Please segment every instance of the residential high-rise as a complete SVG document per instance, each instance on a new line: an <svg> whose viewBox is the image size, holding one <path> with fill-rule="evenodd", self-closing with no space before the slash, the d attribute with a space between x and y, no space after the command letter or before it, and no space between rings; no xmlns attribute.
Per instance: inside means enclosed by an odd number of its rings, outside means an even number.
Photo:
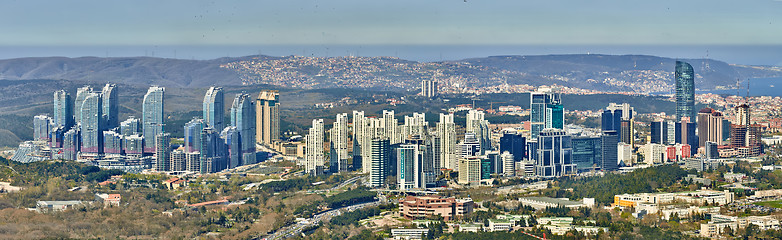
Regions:
<svg viewBox="0 0 782 240"><path fill-rule="evenodd" d="M226 127L224 123L225 119L225 102L223 90L221 87L211 86L207 91L204 97L202 105L203 113L203 121L210 127L216 130L220 131Z"/></svg>
<svg viewBox="0 0 782 240"><path fill-rule="evenodd" d="M390 145L390 141L385 138L376 138L371 140L371 156L370 160L371 166L369 174L370 174L369 186L374 188L381 187L385 185L385 181L388 176L388 165L390 161L390 151L391 153Z"/></svg>
<svg viewBox="0 0 782 240"><path fill-rule="evenodd" d="M480 143L477 138L475 133L470 132L465 132L465 139L460 143L456 145L459 153L457 157L462 158L481 155L480 152Z"/></svg>
<svg viewBox="0 0 782 240"><path fill-rule="evenodd" d="M123 148L124 136L114 131L103 131L104 151L103 149L104 154L108 155L112 155L117 156L124 154Z"/></svg>
<svg viewBox="0 0 782 240"><path fill-rule="evenodd" d="M77 160L80 150L81 136L79 127L74 127L69 130L63 134L63 158L67 160Z"/></svg>
<svg viewBox="0 0 782 240"><path fill-rule="evenodd" d="M187 155L188 154L183 151L179 150L175 150L171 152L170 160L171 158L171 171L186 171L187 169L186 161L187 159Z"/></svg>
<svg viewBox="0 0 782 240"><path fill-rule="evenodd" d="M379 127L384 130L380 134L384 137L389 139L391 144L395 144L403 142L402 135L399 131L398 126L398 119L395 118L395 114L393 110L383 110L383 117L382 119L383 125Z"/></svg>
<svg viewBox="0 0 782 240"><path fill-rule="evenodd" d="M51 128L52 124L52 119L45 115L38 115L34 117L33 125L34 133L33 140L40 141L50 141Z"/></svg>
<svg viewBox="0 0 782 240"><path fill-rule="evenodd" d="M530 108L531 138L537 139L539 132L543 130L549 121L553 127L555 120L550 121L547 119L548 107L550 104L552 107L551 112L551 116L555 116L554 106L561 103L561 95L549 88L543 88L541 87L535 92L530 93Z"/></svg>
<svg viewBox="0 0 782 240"><path fill-rule="evenodd" d="M404 125L402 125L401 129L402 139L408 139L414 136L424 136L428 134L427 129L428 123L425 119L425 113L413 113L413 116L404 116Z"/></svg>
<svg viewBox="0 0 782 240"><path fill-rule="evenodd" d="M324 156L323 152L324 142L324 124L323 119L314 119L312 122L312 127L310 128L306 137L305 165L305 169L307 173L313 176L322 175L324 170Z"/></svg>
<svg viewBox="0 0 782 240"><path fill-rule="evenodd" d="M350 157L348 154L348 113L336 114L336 119L330 132L330 143L331 147L330 166L330 171L333 173L349 171L349 163Z"/></svg>
<svg viewBox="0 0 782 240"><path fill-rule="evenodd" d="M253 164L256 163L256 132L256 116L254 103L251 99L250 95L246 94L237 94L233 102L231 109L231 122L232 126L236 127L240 137L241 159L241 165Z"/></svg>
<svg viewBox="0 0 782 240"><path fill-rule="evenodd" d="M421 84L421 95L425 97L432 98L437 97L438 93L438 85L437 81L431 80L423 80Z"/></svg>
<svg viewBox="0 0 782 240"><path fill-rule="evenodd" d="M58 127L62 127L66 130L71 128L74 124L74 113L73 104L71 101L71 96L64 90L59 90L54 93L54 106L53 129Z"/></svg>
<svg viewBox="0 0 782 240"><path fill-rule="evenodd" d="M279 102L279 92L275 90L266 90L261 91L256 101L256 128L257 142L263 144L270 144L274 141L279 139L280 135L280 125Z"/></svg>
<svg viewBox="0 0 782 240"><path fill-rule="evenodd" d="M526 151L526 140L521 134L515 133L505 133L500 139L500 149L499 147L500 152L508 152L513 155L514 161L519 162L525 159Z"/></svg>
<svg viewBox="0 0 782 240"><path fill-rule="evenodd" d="M81 112L80 111L82 142L81 150L84 155L96 156L103 153L103 138L104 124L102 110L102 97L100 93L89 92L91 93L84 93L85 97L80 108Z"/></svg>
<svg viewBox="0 0 782 240"><path fill-rule="evenodd" d="M205 127L201 133L201 147L199 151L199 155L200 159L199 164L201 173L213 173L221 171L227 168L228 164L226 157L226 146L224 140L220 138L220 134L211 127ZM244 165L241 162L240 165Z"/></svg>
<svg viewBox="0 0 782 240"><path fill-rule="evenodd" d="M490 132L488 127L489 123L485 118L485 112L472 109L467 113L466 120L466 131L474 133L480 147L479 154L483 154L484 150L490 150L491 148Z"/></svg>
<svg viewBox="0 0 782 240"><path fill-rule="evenodd" d="M155 160L156 158L155 166L155 170L161 172L166 171L170 171L170 133L161 133L156 136L154 141L155 145Z"/></svg>
<svg viewBox="0 0 782 240"><path fill-rule="evenodd" d="M123 145L123 149L126 155L134 157L140 157L143 155L144 143L144 138L140 135L132 135L128 136L125 136L124 139Z"/></svg>
<svg viewBox="0 0 782 240"><path fill-rule="evenodd" d="M504 176L509 177L515 176L515 164L516 166L515 156L508 151L504 151L500 156L502 160L502 171Z"/></svg>
<svg viewBox="0 0 782 240"><path fill-rule="evenodd" d="M352 143L353 141L352 150L352 160L353 170L363 169L362 170L363 173L368 173L369 169L363 166L363 158L362 160L363 147L368 147L365 144L365 119L363 111L353 111L352 116Z"/></svg>
<svg viewBox="0 0 782 240"><path fill-rule="evenodd" d="M102 110L103 118L105 122L105 129L111 129L119 127L119 102L117 86L114 84L107 83L102 90Z"/></svg>
<svg viewBox="0 0 782 240"><path fill-rule="evenodd" d="M602 131L601 142L601 157L600 166L601 170L606 171L613 171L618 170L618 150L619 150L617 138L618 138L618 134L613 130Z"/></svg>
<svg viewBox="0 0 782 240"><path fill-rule="evenodd" d="M120 133L125 136L137 135L142 133L141 121L133 116L128 117L125 121L124 121L120 123Z"/></svg>
<svg viewBox="0 0 782 240"><path fill-rule="evenodd" d="M695 75L692 66L688 63L681 61L676 61L675 74L675 88L676 110L677 121L684 117L688 117L693 120L696 117L695 102L695 88L694 83Z"/></svg>
<svg viewBox="0 0 782 240"><path fill-rule="evenodd" d="M735 108L736 114L736 124L730 124L730 146L738 150L739 154L738 155L743 157L752 156L757 156L762 152L761 137L762 132L761 130L761 126L756 124L751 124L750 112L750 108L748 104L743 104Z"/></svg>
<svg viewBox="0 0 782 240"><path fill-rule="evenodd" d="M440 120L437 124L437 130L436 134L439 139L440 143L440 150L438 154L440 155L440 160L439 167L447 169L454 169L457 163L456 134L456 129L454 121L454 114L446 114L440 113Z"/></svg>
<svg viewBox="0 0 782 240"><path fill-rule="evenodd" d="M535 166L536 175L540 177L557 177L576 173L576 166L572 161L572 145L571 136L567 134L564 130L551 128L542 130L538 137L538 141L539 145L537 149L537 154L538 158Z"/></svg>
<svg viewBox="0 0 782 240"><path fill-rule="evenodd" d="M220 137L223 139L227 149L228 168L233 168L241 165L241 157L242 153L241 148L241 142L239 134L236 127L228 126L222 130Z"/></svg>
<svg viewBox="0 0 782 240"><path fill-rule="evenodd" d="M163 133L164 123L164 96L165 88L156 86L152 86L148 90L143 99L142 112L143 113L142 120L143 136L145 141L144 148L144 153L155 153L156 145L155 137L162 133Z"/></svg>
<svg viewBox="0 0 782 240"><path fill-rule="evenodd" d="M735 124L738 125L742 125L746 126L751 124L750 119L750 109L749 105L745 104L742 104L736 107L735 106L736 120Z"/></svg>
<svg viewBox="0 0 782 240"><path fill-rule="evenodd" d="M723 142L723 114L711 108L704 108L699 111L697 124L698 126L698 132L699 146L706 146L704 142L712 142L722 146Z"/></svg>
<svg viewBox="0 0 782 240"><path fill-rule="evenodd" d="M75 123L80 123L81 121L81 107L85 98L87 97L87 94L93 92L92 88L88 86L83 86L85 87L78 88L76 98L75 98L73 114L75 114L74 119L75 117Z"/></svg>
<svg viewBox="0 0 782 240"><path fill-rule="evenodd" d="M186 153L196 152L200 151L201 145L201 136L203 129L207 127L205 121L202 119L195 118L197 119L193 119L184 125L184 147Z"/></svg>
<svg viewBox="0 0 782 240"><path fill-rule="evenodd" d="M572 159L574 164L576 164L577 170L582 171L591 170L595 168L595 166L600 167L602 163L602 141L600 137L591 137L585 136L583 137L573 137L572 140L573 155Z"/></svg>

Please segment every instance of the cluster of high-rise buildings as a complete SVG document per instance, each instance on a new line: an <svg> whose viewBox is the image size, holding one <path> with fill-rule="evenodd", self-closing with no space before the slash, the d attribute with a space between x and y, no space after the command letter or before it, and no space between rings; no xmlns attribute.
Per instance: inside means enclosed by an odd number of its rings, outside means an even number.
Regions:
<svg viewBox="0 0 782 240"><path fill-rule="evenodd" d="M226 121L226 115L224 91L221 87L212 87L207 90L203 102L203 118L195 118L184 125L184 145L175 149L170 144L171 135L165 131L166 116L164 110L165 88L154 86L150 87L142 101L142 119L131 116L119 123L119 112L118 87L113 84L108 84L99 92L87 86L78 89L76 97L72 102L70 93L63 90L54 93L54 118L39 114L34 119L34 138L38 141L45 141L49 143L51 158L74 160L90 160L107 167L121 167L128 164L134 164L164 172L182 172L211 173L243 165L257 163L256 144L268 144L279 139L279 95L277 91L262 91L258 97L254 99L248 94L242 93L235 96L228 112L230 121Z"/></svg>

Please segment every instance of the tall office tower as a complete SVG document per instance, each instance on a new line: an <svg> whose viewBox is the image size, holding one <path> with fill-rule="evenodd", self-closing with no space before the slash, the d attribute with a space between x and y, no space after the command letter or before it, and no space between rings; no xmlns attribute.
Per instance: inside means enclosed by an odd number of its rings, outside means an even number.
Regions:
<svg viewBox="0 0 782 240"><path fill-rule="evenodd" d="M77 160L80 150L81 136L79 127L74 127L69 130L63 134L63 155L64 159L69 160Z"/></svg>
<svg viewBox="0 0 782 240"><path fill-rule="evenodd" d="M591 170L595 169L595 166L600 167L602 163L602 142L600 137L572 137L573 158L572 156L573 162L576 166L578 171L582 171Z"/></svg>
<svg viewBox="0 0 782 240"><path fill-rule="evenodd" d="M236 127L228 126L221 131L220 137L223 139L227 149L227 156L228 168L233 168L241 165L241 150L240 137Z"/></svg>
<svg viewBox="0 0 782 240"><path fill-rule="evenodd" d="M171 158L171 171L186 171L187 169L186 161L187 159L187 153L181 150L175 150L171 152L170 160Z"/></svg>
<svg viewBox="0 0 782 240"><path fill-rule="evenodd" d="M39 141L49 141L50 137L51 129L49 128L53 125L51 118L45 115L38 115L34 117L33 126L34 124L34 140Z"/></svg>
<svg viewBox="0 0 782 240"><path fill-rule="evenodd" d="M385 131L379 134L389 139L391 144L395 144L403 142L402 135L399 131L398 126L398 119L395 118L395 114L393 110L383 110L383 116L382 120L384 125L380 127Z"/></svg>
<svg viewBox="0 0 782 240"><path fill-rule="evenodd" d="M119 127L119 102L117 88L116 84L111 84L107 83L102 90L102 98L103 118L105 121L106 129L111 129Z"/></svg>
<svg viewBox="0 0 782 240"><path fill-rule="evenodd" d="M397 176L398 189L403 190L418 188L423 188L422 184L423 180L422 169L422 162L421 155L419 152L419 148L417 144L403 144L396 148L397 166L398 171Z"/></svg>
<svg viewBox="0 0 782 240"><path fill-rule="evenodd" d="M371 147L370 145L371 153L370 161L371 165L369 187L377 188L385 185L385 181L388 176L388 165L390 161L390 151L391 153L390 145L390 141L385 138L376 138L371 140Z"/></svg>
<svg viewBox="0 0 782 240"><path fill-rule="evenodd" d="M462 158L481 155L480 152L481 147L479 142L475 134L471 132L465 132L465 139L461 143L457 144L457 148L459 152L458 158Z"/></svg>
<svg viewBox="0 0 782 240"><path fill-rule="evenodd" d="M601 138L601 158L599 166L604 171L613 171L618 170L618 141L616 141L618 134L612 130L608 130L603 132Z"/></svg>
<svg viewBox="0 0 782 240"><path fill-rule="evenodd" d="M213 173L221 171L227 168L228 162L225 156L226 150L226 145L223 139L220 138L220 134L209 126L203 129L201 136L201 147L199 152L200 162L200 169L201 173Z"/></svg>
<svg viewBox="0 0 782 240"><path fill-rule="evenodd" d="M307 173L313 176L322 175L324 170L324 156L323 152L324 140L324 124L323 119L314 119L312 122L312 127L308 131L306 138L305 165L305 169Z"/></svg>
<svg viewBox="0 0 782 240"><path fill-rule="evenodd" d="M421 84L421 95L425 97L432 98L434 98L438 96L438 82L437 82L433 80L423 80Z"/></svg>
<svg viewBox="0 0 782 240"><path fill-rule="evenodd" d="M474 109L469 111L466 117L466 131L475 133L475 136L478 141L480 146L479 153L482 154L486 150L490 150L491 148L490 132L488 127L489 123L485 118L485 113L481 111L475 110Z"/></svg>
<svg viewBox="0 0 782 240"><path fill-rule="evenodd" d="M513 155L514 161L519 162L525 159L526 151L525 146L526 148L526 140L521 134L517 133L505 133L500 139L500 152L508 152Z"/></svg>
<svg viewBox="0 0 782 240"><path fill-rule="evenodd" d="M735 106L736 120L735 125L740 125L747 126L751 124L750 112L750 108L748 104L743 104L736 107Z"/></svg>
<svg viewBox="0 0 782 240"><path fill-rule="evenodd" d="M104 154L109 155L119 156L124 154L123 148L124 136L114 131L103 131L104 147Z"/></svg>
<svg viewBox="0 0 782 240"><path fill-rule="evenodd" d="M184 144L185 152L187 153L200 151L201 144L200 139L201 141L201 136L203 129L207 127L205 120L196 118L197 119L193 119L184 125Z"/></svg>
<svg viewBox="0 0 782 240"><path fill-rule="evenodd" d="M59 90L54 93L54 109L53 128L62 127L67 131L71 127L74 125L74 119L73 104L71 101L71 96L64 90Z"/></svg>
<svg viewBox="0 0 782 240"><path fill-rule="evenodd" d="M692 66L688 63L681 61L676 61L675 74L675 88L676 110L676 117L678 121L683 117L688 117L693 120L696 116L696 111L694 107L695 103L695 88L694 83L695 75Z"/></svg>
<svg viewBox="0 0 782 240"><path fill-rule="evenodd" d="M125 154L132 157L141 157L143 154L144 142L144 138L140 135L133 135L129 136L125 136L123 144L124 152Z"/></svg>
<svg viewBox="0 0 782 240"><path fill-rule="evenodd" d="M362 170L363 173L368 173L368 169L363 166L362 154L363 152L362 147L367 147L364 144L366 119L363 111L353 111L352 116L352 160L353 170L363 169Z"/></svg>
<svg viewBox="0 0 782 240"><path fill-rule="evenodd" d="M155 153L156 142L155 141L157 135L163 133L164 121L164 96L165 88L156 86L151 86L143 99L142 112L143 113L142 120L142 130L145 141L144 148L144 153Z"/></svg>
<svg viewBox="0 0 782 240"><path fill-rule="evenodd" d="M224 90L220 87L211 86L205 94L202 105L203 113L203 119L207 126L219 131L225 128L224 119L225 121L225 100L223 91Z"/></svg>
<svg viewBox="0 0 782 240"><path fill-rule="evenodd" d="M555 103L551 104L546 104L546 117L545 128L549 128L564 129L564 106L560 103Z"/></svg>
<svg viewBox="0 0 782 240"><path fill-rule="evenodd" d="M691 150L691 154L696 154L699 146L699 142L698 137L696 133L697 124L694 122L690 122L690 118L686 117L683 117L680 123L677 124L678 136L679 142L676 143L686 144L689 145Z"/></svg>
<svg viewBox="0 0 782 240"><path fill-rule="evenodd" d="M481 177L481 158L474 156L469 157L464 157L460 158L458 165L459 170L458 177L458 183L464 185L479 185Z"/></svg>
<svg viewBox="0 0 782 240"><path fill-rule="evenodd" d="M100 93L95 93L91 92L85 94L84 100L80 109L81 111L80 115L81 123L82 145L81 150L84 155L95 156L99 155L103 153L103 138L104 124L102 112L102 97Z"/></svg>
<svg viewBox="0 0 782 240"><path fill-rule="evenodd" d="M611 103L603 112L601 116L601 131L607 131L611 130L616 131L619 141L629 144L634 144L634 135L633 137L634 129L634 108L626 103L621 104Z"/></svg>
<svg viewBox="0 0 782 240"><path fill-rule="evenodd" d="M530 93L530 106L531 110L530 114L531 132L531 138L536 139L540 131L542 131L546 126L547 122L551 122L553 127L555 120L547 120L547 109L549 105L552 105L552 116L554 116L554 105L561 104L561 95L549 88L539 88L537 92Z"/></svg>
<svg viewBox="0 0 782 240"><path fill-rule="evenodd" d="M706 159L717 159L719 158L718 145L717 143L708 141L704 143L705 149L705 154L704 154Z"/></svg>
<svg viewBox="0 0 782 240"><path fill-rule="evenodd" d="M256 119L255 106L249 94L237 94L233 102L231 110L231 120L232 126L236 127L240 137L241 157L241 165L253 164L256 163L256 129Z"/></svg>
<svg viewBox="0 0 782 240"><path fill-rule="evenodd" d="M651 122L650 131L651 138L650 143L661 144L668 144L669 141L668 136L668 126L669 126L667 122L663 120L659 120L661 121L657 121Z"/></svg>
<svg viewBox="0 0 782 240"><path fill-rule="evenodd" d="M509 177L515 176L515 164L516 166L515 156L508 151L504 151L500 156L502 160L502 172L504 176Z"/></svg>
<svg viewBox="0 0 782 240"><path fill-rule="evenodd" d="M542 177L557 177L576 173L576 166L572 161L572 145L571 136L567 135L566 131L559 129L545 129L539 133L538 140L539 146L537 150L538 159L535 166L536 175Z"/></svg>
<svg viewBox="0 0 782 240"><path fill-rule="evenodd" d="M141 121L133 116L130 116L129 118L124 121L120 123L120 133L125 136L137 135L142 133Z"/></svg>
<svg viewBox="0 0 782 240"><path fill-rule="evenodd" d="M494 169L495 160L489 158L489 154L484 156L480 157L480 179L482 180L487 179L491 179L491 174L495 174ZM496 154L492 154L492 156L496 156Z"/></svg>
<svg viewBox="0 0 782 240"><path fill-rule="evenodd" d="M330 158L330 173L345 172L349 170L349 162L350 157L348 154L348 113L336 114L336 119L330 132L331 155Z"/></svg>
<svg viewBox="0 0 782 240"><path fill-rule="evenodd" d="M280 125L279 102L279 92L275 90L266 90L261 91L256 101L256 129L258 138L257 141L262 144L270 144L274 141L279 139L280 135Z"/></svg>
<svg viewBox="0 0 782 240"><path fill-rule="evenodd" d="M372 154L373 154L371 146L373 140L380 138L387 140L391 144L389 139L385 135L385 122L383 118L365 118L364 122L366 125L364 126L363 145L367 147L362 147L362 168L365 173L371 173L372 169Z"/></svg>
<svg viewBox="0 0 782 240"><path fill-rule="evenodd" d="M450 169L455 169L457 162L456 135L456 131L453 114L445 114L441 113L439 122L437 124L437 135L440 140L440 145L441 145L439 153L440 157L440 162L439 164L441 168Z"/></svg>
<svg viewBox="0 0 782 240"><path fill-rule="evenodd" d="M404 124L401 128L402 139L409 139L415 136L424 136L428 134L427 129L428 123L425 119L425 113L413 113L413 116L404 116Z"/></svg>
<svg viewBox="0 0 782 240"><path fill-rule="evenodd" d="M74 104L74 108L73 113L75 114L74 119L75 117L75 123L80 123L81 121L81 107L85 98L88 96L86 95L93 92L92 88L88 86L87 86L82 87L77 89L77 93Z"/></svg>
<svg viewBox="0 0 782 240"><path fill-rule="evenodd" d="M166 171L170 171L170 133L160 133L154 138L155 148L155 157L156 161L155 166L155 170L161 172Z"/></svg>
<svg viewBox="0 0 782 240"><path fill-rule="evenodd" d="M723 136L722 138L723 130L723 114L711 108L704 108L699 111L697 124L698 128L698 132L699 146L706 146L704 142L712 142L722 146L723 142Z"/></svg>

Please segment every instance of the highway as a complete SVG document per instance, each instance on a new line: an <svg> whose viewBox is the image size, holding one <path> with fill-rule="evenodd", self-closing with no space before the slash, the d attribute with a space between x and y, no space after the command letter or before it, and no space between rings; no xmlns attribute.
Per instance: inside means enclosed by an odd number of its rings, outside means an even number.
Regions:
<svg viewBox="0 0 782 240"><path fill-rule="evenodd" d="M321 213L317 214L312 217L305 220L282 228L270 235L263 237L259 237L255 239L267 240L286 239L292 237L301 233L302 229L311 226L315 226L321 222L326 221L330 219L335 216L338 216L345 212L349 212L357 210L362 208L374 206L378 206L382 201L375 201L373 202L365 203L343 207L342 208L334 209Z"/></svg>

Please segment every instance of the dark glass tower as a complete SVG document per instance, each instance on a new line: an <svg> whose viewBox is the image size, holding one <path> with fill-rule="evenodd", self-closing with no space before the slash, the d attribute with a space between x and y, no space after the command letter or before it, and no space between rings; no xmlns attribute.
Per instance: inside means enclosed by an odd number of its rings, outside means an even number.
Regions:
<svg viewBox="0 0 782 240"><path fill-rule="evenodd" d="M612 130L607 131L603 131L601 138L601 150L602 152L601 157L602 157L600 166L602 170L607 171L613 171L618 170L618 142L617 140L619 137L616 131Z"/></svg>
<svg viewBox="0 0 782 240"><path fill-rule="evenodd" d="M675 87L676 109L676 114L677 120L683 117L688 117L691 119L695 119L696 115L694 105L695 101L694 86L694 81L695 75L692 66L688 63L681 61L676 61L675 76Z"/></svg>
<svg viewBox="0 0 782 240"><path fill-rule="evenodd" d="M500 139L500 153L507 151L513 154L514 162L519 162L526 158L526 139L519 134L509 133L505 133Z"/></svg>

